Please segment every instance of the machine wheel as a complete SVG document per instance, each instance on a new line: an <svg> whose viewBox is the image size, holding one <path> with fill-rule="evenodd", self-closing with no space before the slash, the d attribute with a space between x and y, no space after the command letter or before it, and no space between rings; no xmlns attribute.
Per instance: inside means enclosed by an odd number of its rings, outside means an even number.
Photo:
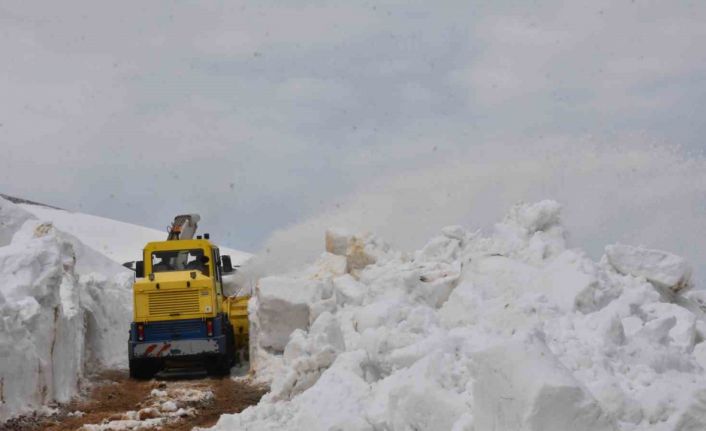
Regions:
<svg viewBox="0 0 706 431"><path fill-rule="evenodd" d="M152 378L159 370L159 364L151 360L147 359L129 359L129 374L131 378L135 379L146 380Z"/></svg>
<svg viewBox="0 0 706 431"><path fill-rule="evenodd" d="M229 359L228 364L229 362L229 369L235 365L238 361L238 357L236 348L234 332L232 326L228 326L229 329L227 335L227 355Z"/></svg>
<svg viewBox="0 0 706 431"><path fill-rule="evenodd" d="M212 375L221 376L229 375L232 367L236 363L235 348L235 341L232 327L229 323L226 327L226 343L224 355L219 355L211 359L207 365L208 373Z"/></svg>
<svg viewBox="0 0 706 431"><path fill-rule="evenodd" d="M230 364L230 358L225 355L221 355L211 358L207 364L207 371L209 375L216 376L225 376L229 375L231 367Z"/></svg>

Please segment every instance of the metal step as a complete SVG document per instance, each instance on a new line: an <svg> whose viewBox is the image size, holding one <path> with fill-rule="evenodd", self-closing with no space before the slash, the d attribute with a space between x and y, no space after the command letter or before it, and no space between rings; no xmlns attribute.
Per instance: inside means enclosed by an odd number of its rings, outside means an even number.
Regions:
<svg viewBox="0 0 706 431"><path fill-rule="evenodd" d="M166 368L156 374L155 378L159 380L173 380L196 379L202 379L208 376L206 369L202 367L196 366L191 367Z"/></svg>

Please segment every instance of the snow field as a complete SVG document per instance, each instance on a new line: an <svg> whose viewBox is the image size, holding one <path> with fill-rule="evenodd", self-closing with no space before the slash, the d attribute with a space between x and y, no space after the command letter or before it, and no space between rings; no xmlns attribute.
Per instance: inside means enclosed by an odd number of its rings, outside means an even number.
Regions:
<svg viewBox="0 0 706 431"><path fill-rule="evenodd" d="M621 245L609 246L600 262L591 261L581 250L567 248L559 204L550 201L514 206L488 237L456 226L446 228L414 254L396 253L375 237L328 230L325 255L304 271L260 279L250 303L252 368L256 379L271 382L271 390L259 404L236 415L224 415L213 429L402 430L621 430L706 430L706 321L702 310L706 295L692 288L691 269L683 258L661 251Z"/></svg>
<svg viewBox="0 0 706 431"><path fill-rule="evenodd" d="M73 212L31 204L20 204L18 206L41 220L50 221L60 230L76 237L93 250L121 264L130 261L139 260L141 251L147 242L165 240L167 236L166 228L162 231L92 215ZM224 247L220 247L222 255L226 254L231 256L234 265L238 265L253 257L248 253ZM165 225L172 220L170 220L165 220Z"/></svg>

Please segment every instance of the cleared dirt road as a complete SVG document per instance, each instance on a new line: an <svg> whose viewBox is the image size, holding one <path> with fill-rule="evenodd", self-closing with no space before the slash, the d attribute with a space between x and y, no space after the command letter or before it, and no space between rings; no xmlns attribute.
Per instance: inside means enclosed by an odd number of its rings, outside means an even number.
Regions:
<svg viewBox="0 0 706 431"><path fill-rule="evenodd" d="M23 431L46 430L56 431L83 430L89 431L118 430L191 430L194 426L207 427L215 424L221 414L239 412L251 405L256 404L265 392L265 388L254 386L240 380L234 380L229 377L219 378L178 379L139 381L131 380L124 371L105 372L97 377L95 386L81 398L59 407L58 412L50 416L26 416L14 419L0 426L1 431Z"/></svg>

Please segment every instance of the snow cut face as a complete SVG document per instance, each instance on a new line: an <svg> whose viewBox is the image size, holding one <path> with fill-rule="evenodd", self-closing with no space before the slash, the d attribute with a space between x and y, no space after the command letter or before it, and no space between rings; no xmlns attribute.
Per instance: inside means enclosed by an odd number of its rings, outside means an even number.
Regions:
<svg viewBox="0 0 706 431"><path fill-rule="evenodd" d="M567 249L560 205L552 200L514 206L489 236L450 225L413 255L393 251L377 238L333 229L326 232L326 254L304 271L260 279L250 304L252 368L256 378L271 383L271 391L259 404L236 415L224 415L214 430L245 429L373 430L378 429L538 431L581 430L669 431L706 429L706 342L706 321L700 304L706 303L698 292L688 293L688 265L680 258L665 252L618 245L606 248L606 255L597 263L579 249ZM282 315L276 326L267 323Z"/></svg>
<svg viewBox="0 0 706 431"><path fill-rule="evenodd" d="M30 412L52 402L67 402L78 392L82 377L90 368L126 366L127 329L131 318L131 272L85 246L77 239L56 229L51 223L41 222L18 206L0 198L0 215L4 216L1 231L11 241L0 248L0 421L17 414Z"/></svg>

